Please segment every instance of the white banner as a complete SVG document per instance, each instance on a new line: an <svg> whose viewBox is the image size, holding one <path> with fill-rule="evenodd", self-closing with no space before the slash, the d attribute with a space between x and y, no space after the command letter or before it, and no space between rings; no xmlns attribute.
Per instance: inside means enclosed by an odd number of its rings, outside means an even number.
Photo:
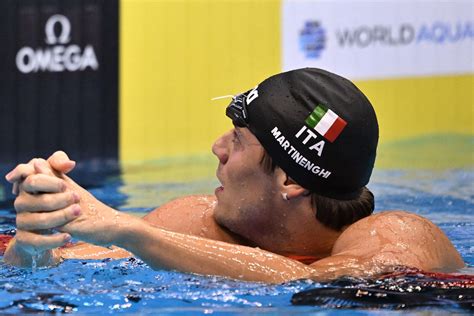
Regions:
<svg viewBox="0 0 474 316"><path fill-rule="evenodd" d="M345 1L341 0L321 1L295 1L285 0L282 7L282 35L283 69L287 70L306 67L316 67L329 70L352 79L365 79L399 77L443 75L474 73L474 0L428 1L415 0L367 1Z"/></svg>

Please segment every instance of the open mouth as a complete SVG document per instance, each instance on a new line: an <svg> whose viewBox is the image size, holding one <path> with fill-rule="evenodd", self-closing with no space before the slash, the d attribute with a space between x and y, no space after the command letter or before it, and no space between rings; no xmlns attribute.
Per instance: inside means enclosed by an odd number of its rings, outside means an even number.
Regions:
<svg viewBox="0 0 474 316"><path fill-rule="evenodd" d="M219 181L220 182L221 182L221 185L215 189L215 193L216 195L224 190L224 186L222 184L221 180L219 178L217 174L216 176Z"/></svg>
<svg viewBox="0 0 474 316"><path fill-rule="evenodd" d="M223 191L224 189L224 187L222 186L220 186L215 189L215 193L216 195Z"/></svg>

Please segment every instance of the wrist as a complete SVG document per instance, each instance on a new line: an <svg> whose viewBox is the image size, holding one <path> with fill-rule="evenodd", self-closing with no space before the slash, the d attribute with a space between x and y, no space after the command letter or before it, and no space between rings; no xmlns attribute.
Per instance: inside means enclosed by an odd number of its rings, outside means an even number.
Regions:
<svg viewBox="0 0 474 316"><path fill-rule="evenodd" d="M27 251L25 248L18 245L17 241L14 237L8 245L5 251L4 258L4 262L11 265L19 267L33 267L33 255ZM61 262L60 249L50 249L37 254L34 257L34 263L37 267L50 266L55 265Z"/></svg>
<svg viewBox="0 0 474 316"><path fill-rule="evenodd" d="M143 224L147 223L140 218L129 214L123 214L122 212L120 222L118 225L114 225L113 232L112 234L113 238L112 244L129 250L133 245L137 239L137 238L143 230Z"/></svg>
<svg viewBox="0 0 474 316"><path fill-rule="evenodd" d="M5 263L16 266L31 266L31 255L28 254L22 247L18 246L18 245L15 238L12 238L8 244L5 250L5 252L3 258Z"/></svg>

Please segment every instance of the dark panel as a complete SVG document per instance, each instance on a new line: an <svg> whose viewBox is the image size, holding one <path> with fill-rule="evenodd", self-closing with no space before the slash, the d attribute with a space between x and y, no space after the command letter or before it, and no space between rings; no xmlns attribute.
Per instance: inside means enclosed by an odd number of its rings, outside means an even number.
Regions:
<svg viewBox="0 0 474 316"><path fill-rule="evenodd" d="M15 22L16 18L16 0L4 0L0 2L0 43L3 43L0 46L0 142L1 146L0 153L0 161L6 162L8 161L12 162L16 161L15 131L16 103L16 86L15 82L16 74L16 70L13 63L5 61L10 61L14 60L14 50L8 46L15 42L16 26Z"/></svg>
<svg viewBox="0 0 474 316"><path fill-rule="evenodd" d="M68 154L76 160L81 161L80 137L81 135L80 130L81 124L80 119L80 115L82 111L81 106L81 96L82 92L81 85L81 80L82 72L70 72L66 77L63 73L61 82L62 86L59 101L60 105L58 110L60 118L58 124L61 131L59 137L59 141L61 145L61 149L66 150ZM83 48L82 13L82 6L78 6L76 1L62 1L64 15L68 17L74 26L74 35L77 43ZM111 106L117 106L115 104Z"/></svg>
<svg viewBox="0 0 474 316"><path fill-rule="evenodd" d="M36 155L40 157L46 157L58 147L59 143L59 136L60 132L59 127L59 96L61 92L61 79L69 80L63 77L63 72L56 72L46 71L33 74L37 77L38 87L39 85L37 104L37 143L42 145L36 149ZM61 12L60 0L43 0L38 7L39 13L39 25L45 25L50 17ZM38 35L38 47L44 46L45 39L44 28L39 28L40 32Z"/></svg>
<svg viewBox="0 0 474 316"><path fill-rule="evenodd" d="M118 148L119 146L117 133L119 129L118 123L119 119L119 101L118 93L111 93L118 90L119 82L119 26L119 10L116 8L117 4L113 1L107 1L103 6L103 11L107 15L107 19L101 19L102 38L107 38L110 40L102 41L102 50L107 53L108 62L103 64L102 71L103 76L102 85L104 90L109 92L102 94L102 99L103 109L102 118L108 118L102 120L104 131L102 135L104 139L103 156L110 158L118 157Z"/></svg>
<svg viewBox="0 0 474 316"><path fill-rule="evenodd" d="M17 146L17 160L24 161L37 155L37 135L38 131L37 126L38 120L37 116L40 105L38 101L39 95L39 90L38 73L22 74L17 71L15 88L16 88L16 106L17 111L14 119L16 136L15 139ZM39 2L34 0L25 0L18 3L16 18L16 43L11 43L15 53L19 53L23 52L27 54L40 45L42 35L39 26L40 22L38 6ZM24 68L26 72L30 66L25 63Z"/></svg>
<svg viewBox="0 0 474 316"><path fill-rule="evenodd" d="M81 79L82 93L82 98L81 129L82 133L81 138L81 149L83 153L90 157L100 157L101 149L103 143L101 133L102 128L101 124L102 112L102 101L101 96L102 88L101 81L102 63L99 67L100 71L91 71L87 76L83 75ZM104 55L102 51L102 35L100 22L102 13L101 8L96 1L88 1L83 7L82 16L84 45L91 45L93 48L98 60L103 60Z"/></svg>
<svg viewBox="0 0 474 316"><path fill-rule="evenodd" d="M55 150L62 149L69 153L75 160L86 161L109 159L116 160L118 153L118 0L1 0L0 5L0 34L2 42L0 49L0 163L18 163L37 156L47 156Z"/></svg>

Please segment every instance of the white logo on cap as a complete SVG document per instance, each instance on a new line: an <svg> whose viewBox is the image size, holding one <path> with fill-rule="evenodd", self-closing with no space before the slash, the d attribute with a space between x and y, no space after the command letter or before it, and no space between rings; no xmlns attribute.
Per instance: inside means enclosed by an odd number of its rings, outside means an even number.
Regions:
<svg viewBox="0 0 474 316"><path fill-rule="evenodd" d="M257 91L258 86L258 84L247 96L246 100L247 104L248 105L259 96L258 93L258 89Z"/></svg>

